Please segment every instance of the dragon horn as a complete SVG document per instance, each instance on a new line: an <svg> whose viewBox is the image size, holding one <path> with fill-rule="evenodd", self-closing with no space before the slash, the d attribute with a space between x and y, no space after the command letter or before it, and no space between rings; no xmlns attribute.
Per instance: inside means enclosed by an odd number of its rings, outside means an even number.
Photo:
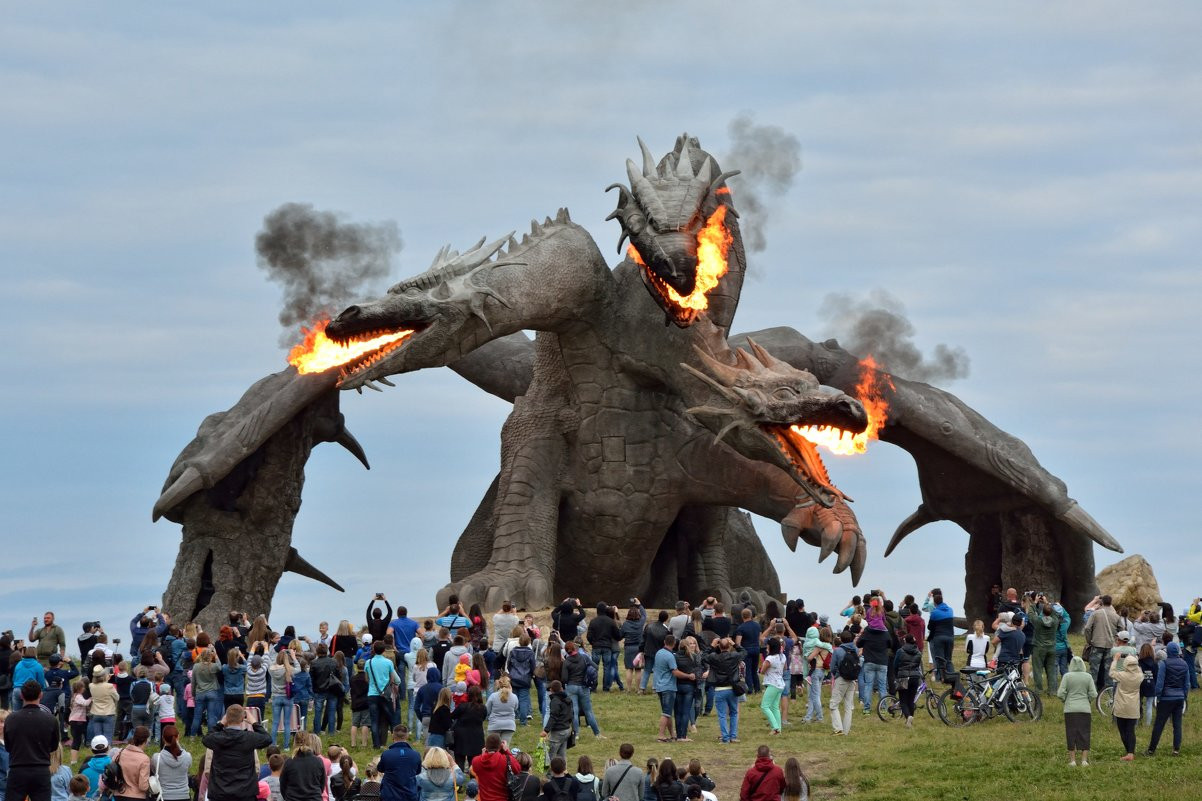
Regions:
<svg viewBox="0 0 1202 801"><path fill-rule="evenodd" d="M678 159L676 169L676 177L682 180L691 180L694 176L694 172L692 166L689 146L686 138L682 146Z"/></svg>
<svg viewBox="0 0 1202 801"><path fill-rule="evenodd" d="M707 157L701 168L697 174L694 180L701 185L707 187L707 192L713 175L713 167L714 163L712 157Z"/></svg>
<svg viewBox="0 0 1202 801"><path fill-rule="evenodd" d="M712 388L725 398L733 403L737 403L739 399L736 393L713 378L685 363L679 363L684 370L700 380ZM692 408L688 412L693 413ZM699 409L704 407L696 407Z"/></svg>
<svg viewBox="0 0 1202 801"><path fill-rule="evenodd" d="M643 161L643 175L649 177L657 174L656 162L652 154L649 149L640 137L636 137L642 153Z"/></svg>
<svg viewBox="0 0 1202 801"><path fill-rule="evenodd" d="M742 371L736 367L719 361L695 345L694 349L702 361L703 365L711 375L720 381L725 387L732 387L738 378L742 375Z"/></svg>
<svg viewBox="0 0 1202 801"><path fill-rule="evenodd" d="M284 572L292 572L315 580L325 584L343 593L344 588L326 574L301 557L295 547L290 547L284 566Z"/></svg>
<svg viewBox="0 0 1202 801"><path fill-rule="evenodd" d="M710 191L714 191L722 184L730 178L740 174L740 170L721 172L710 184L709 187Z"/></svg>
<svg viewBox="0 0 1202 801"><path fill-rule="evenodd" d="M738 367L753 372L763 372L763 368L758 364L741 348L735 349L735 358Z"/></svg>
<svg viewBox="0 0 1202 801"><path fill-rule="evenodd" d="M797 369L788 363L777 358L748 336L747 342L752 352L761 363L767 368L776 372L793 372Z"/></svg>

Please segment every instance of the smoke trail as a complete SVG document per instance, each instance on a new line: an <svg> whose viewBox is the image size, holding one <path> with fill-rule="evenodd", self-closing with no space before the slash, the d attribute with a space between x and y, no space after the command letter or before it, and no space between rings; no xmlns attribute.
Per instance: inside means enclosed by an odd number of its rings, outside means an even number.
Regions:
<svg viewBox="0 0 1202 801"><path fill-rule="evenodd" d="M283 285L284 295L279 320L286 330L281 336L281 345L286 346L294 340L297 325L334 314L369 292L371 282L389 275L392 256L402 248L401 236L395 223L355 224L341 222L334 212L315 210L310 204L286 203L264 217L264 228L255 236L259 267L267 271L268 279Z"/></svg>
<svg viewBox="0 0 1202 801"><path fill-rule="evenodd" d="M730 181L740 215L740 227L745 247L748 251L759 252L766 248L765 226L770 216L770 201L780 198L791 187L795 177L801 168L801 148L799 140L780 127L768 125L755 125L749 115L740 115L729 123L729 133L732 141L729 152L721 162L724 168L741 170L741 174Z"/></svg>
<svg viewBox="0 0 1202 801"><path fill-rule="evenodd" d="M907 319L902 303L883 290L873 290L867 299L856 299L849 295L834 293L827 295L820 306L819 314L833 330L841 345L850 352L860 356L872 355L885 370L908 379L932 383L938 381L948 382L966 377L969 371L969 358L962 348L937 344L931 357L925 357L912 341L915 331L913 324Z"/></svg>

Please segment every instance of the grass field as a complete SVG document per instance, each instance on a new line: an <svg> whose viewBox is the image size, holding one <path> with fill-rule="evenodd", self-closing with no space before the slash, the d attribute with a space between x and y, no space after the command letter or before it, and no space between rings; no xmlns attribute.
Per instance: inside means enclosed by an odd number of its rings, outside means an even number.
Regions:
<svg viewBox="0 0 1202 801"><path fill-rule="evenodd" d="M1137 728L1137 761L1120 763L1121 745L1112 721L1094 714L1091 767L1068 768L1064 747L1063 718L1059 700L1045 698L1043 720L1015 725L1002 718L952 730L920 709L913 729L863 716L857 703L850 738L832 736L827 707L825 723L801 725L805 707L800 695L789 715L794 723L772 738L754 695L741 706L738 744L719 745L716 717L701 717L692 743L658 743L655 736L659 710L656 697L614 692L594 694L594 709L606 740L597 740L583 728L577 747L569 751L569 769L574 770L577 756L588 754L599 772L623 741L635 745L635 763L641 766L648 757L671 757L679 766L696 756L717 786L715 792L721 801L735 801L743 774L753 762L757 745L769 743L778 765L791 755L799 758L811 783L813 799L849 798L900 801L927 799L998 799L1034 798L1061 801L1093 801L1097 799L1202 798L1202 734L1197 691L1186 717L1181 757L1171 757L1171 725L1167 727L1156 758L1143 758L1151 727ZM537 743L538 727L520 727L513 744L532 751ZM361 766L379 752L356 747L351 753ZM349 745L348 734L341 732L323 744ZM198 740L186 742L197 758L203 752ZM343 725L349 727L349 711Z"/></svg>

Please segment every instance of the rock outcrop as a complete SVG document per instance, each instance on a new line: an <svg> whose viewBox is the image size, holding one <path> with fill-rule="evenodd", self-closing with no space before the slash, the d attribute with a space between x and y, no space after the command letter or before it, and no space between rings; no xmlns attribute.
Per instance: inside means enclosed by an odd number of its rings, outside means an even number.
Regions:
<svg viewBox="0 0 1202 801"><path fill-rule="evenodd" d="M1141 555L1132 555L1102 570L1096 578L1100 594L1110 594L1116 609L1126 608L1135 612L1142 610L1155 609L1158 602L1162 600L1159 587L1150 564Z"/></svg>

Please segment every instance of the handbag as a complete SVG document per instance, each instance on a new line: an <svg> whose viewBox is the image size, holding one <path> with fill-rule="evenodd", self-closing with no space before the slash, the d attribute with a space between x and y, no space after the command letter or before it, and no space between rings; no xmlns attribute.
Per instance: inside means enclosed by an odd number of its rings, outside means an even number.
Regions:
<svg viewBox="0 0 1202 801"><path fill-rule="evenodd" d="M533 674L536 679L546 680L546 669L544 663L539 663L535 668Z"/></svg>
<svg viewBox="0 0 1202 801"><path fill-rule="evenodd" d="M645 654L640 651L635 656L632 661L633 668L637 670L638 669L642 669L645 665Z"/></svg>
<svg viewBox="0 0 1202 801"><path fill-rule="evenodd" d="M162 790L160 781L158 775L159 764L161 753L155 753L155 757L152 763L152 770L149 775L148 780L148 797L152 799L160 799L162 796Z"/></svg>

